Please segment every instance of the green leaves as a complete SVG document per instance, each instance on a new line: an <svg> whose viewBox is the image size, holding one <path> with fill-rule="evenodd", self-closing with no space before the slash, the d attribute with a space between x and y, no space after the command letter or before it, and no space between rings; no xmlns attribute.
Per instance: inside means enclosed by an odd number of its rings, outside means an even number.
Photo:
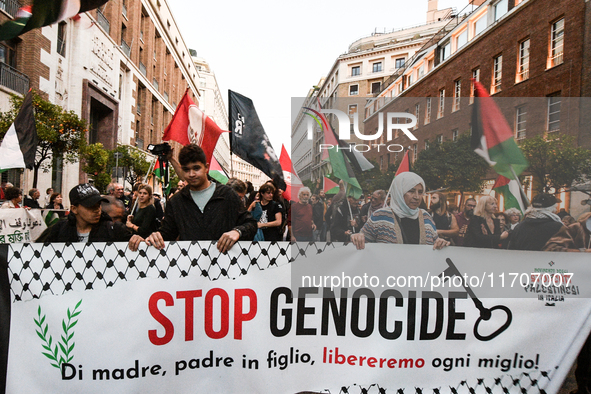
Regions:
<svg viewBox="0 0 591 394"><path fill-rule="evenodd" d="M45 321L47 316L43 315L39 305L37 319L33 318L38 329L36 332L38 336L42 341L42 348L46 351L41 353L53 362L49 363L56 368L61 369L62 362L70 362L73 358L73 351L76 345L73 341L74 333L73 329L79 320L73 320L80 315L81 311L79 310L82 300L80 300L72 311L68 308L67 313L67 319L62 320L62 330L61 341L54 345L51 334L48 338L48 325ZM61 355L58 353L61 349Z"/></svg>
<svg viewBox="0 0 591 394"><path fill-rule="evenodd" d="M429 144L429 147L419 153L418 158L412 166L412 170L421 176L424 180L428 190L447 188L453 191L470 192L480 192L484 184L482 179L486 174L489 169L489 165L471 149L469 133L464 133L458 137L457 141L445 141L441 143L434 142Z"/></svg>
<svg viewBox="0 0 591 394"><path fill-rule="evenodd" d="M535 179L533 185L534 190L538 193L549 192L554 188L554 193L558 193L575 183L583 181L584 177L591 174L591 151L584 148L575 147L576 142L574 137L563 135L549 135L530 138L523 141L520 146L530 165L526 171L533 175Z"/></svg>

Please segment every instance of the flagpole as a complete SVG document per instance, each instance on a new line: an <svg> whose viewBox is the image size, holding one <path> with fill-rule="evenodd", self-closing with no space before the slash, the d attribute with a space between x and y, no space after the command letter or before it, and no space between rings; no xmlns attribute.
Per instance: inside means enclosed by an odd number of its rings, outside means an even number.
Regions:
<svg viewBox="0 0 591 394"><path fill-rule="evenodd" d="M522 193L522 196L526 205L524 208L526 208L530 206L531 204L526 195L522 185L521 184L517 175L514 170L512 165L509 165L509 166L514 177L514 178L519 186Z"/></svg>
<svg viewBox="0 0 591 394"><path fill-rule="evenodd" d="M350 216L350 220L353 220L353 216L352 211L348 198L348 183L344 181L343 180L345 187L345 199L346 199L349 210ZM355 233L355 228L356 227L352 226L352 232Z"/></svg>
<svg viewBox="0 0 591 394"><path fill-rule="evenodd" d="M233 133L232 120L231 99L231 91L232 90L228 89L228 118L229 132L230 154L230 169L231 177L233 177L233 152L232 145Z"/></svg>

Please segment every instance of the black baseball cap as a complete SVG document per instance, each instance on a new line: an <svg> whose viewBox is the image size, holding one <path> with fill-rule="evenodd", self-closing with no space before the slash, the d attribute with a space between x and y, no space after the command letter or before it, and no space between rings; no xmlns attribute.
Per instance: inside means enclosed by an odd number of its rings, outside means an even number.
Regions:
<svg viewBox="0 0 591 394"><path fill-rule="evenodd" d="M533 198L532 202L532 206L535 208L545 208L550 207L554 205L558 202L557 198L555 196L544 193L540 193Z"/></svg>
<svg viewBox="0 0 591 394"><path fill-rule="evenodd" d="M87 183L83 184L80 184L73 188L69 193L69 197L71 205L82 205L88 208L95 206L98 202L109 202L107 199L102 197L97 189L93 186Z"/></svg>

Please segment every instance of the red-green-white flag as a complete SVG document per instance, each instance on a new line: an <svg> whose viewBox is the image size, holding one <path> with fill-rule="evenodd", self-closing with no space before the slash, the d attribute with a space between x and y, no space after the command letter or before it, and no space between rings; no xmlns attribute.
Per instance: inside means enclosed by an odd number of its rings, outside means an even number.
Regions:
<svg viewBox="0 0 591 394"><path fill-rule="evenodd" d="M323 149L323 160L327 160L330 164L332 168L332 173L335 177L344 181L347 185L347 194L359 199L362 194L362 189L353 170L353 166L359 171L364 171L373 168L373 165L358 152L351 148L349 144L337 138L324 114L311 108L305 107L305 109L313 113L308 115L314 118L321 126L324 131L324 140L326 147L331 146L329 149ZM320 103L318 100L318 105L320 108Z"/></svg>
<svg viewBox="0 0 591 394"><path fill-rule="evenodd" d="M401 173L405 172L409 172L410 170L409 151L407 150L404 155L402 160L395 174L395 176L397 176Z"/></svg>
<svg viewBox="0 0 591 394"><path fill-rule="evenodd" d="M292 162L284 145L282 145L282 148L279 161L283 172L283 176L286 184L286 189L283 194L283 197L288 200L298 201L294 199L296 199L299 193L299 190L304 186L299 177L296 171L293 167Z"/></svg>
<svg viewBox="0 0 591 394"><path fill-rule="evenodd" d="M339 187L337 183L329 179L330 178L323 177L323 191L327 194L337 194L339 191Z"/></svg>
<svg viewBox="0 0 591 394"><path fill-rule="evenodd" d="M167 183L166 189L162 190L163 194L168 195L170 191L171 187L169 180L169 165L167 161L163 161L162 166L161 165L160 160L156 160L153 172L154 175L160 182L163 185ZM166 182L165 181L166 178Z"/></svg>
<svg viewBox="0 0 591 394"><path fill-rule="evenodd" d="M227 183L229 179L225 174L221 166L214 156L212 156L211 161L209 168L209 176L217 181L222 184L226 184Z"/></svg>
<svg viewBox="0 0 591 394"><path fill-rule="evenodd" d="M32 90L25 96L23 103L19 112L0 144L0 169L21 168L26 168L32 170L34 166L38 141L32 98Z"/></svg>
<svg viewBox="0 0 591 394"><path fill-rule="evenodd" d="M25 6L19 9L14 20L9 20L0 26L0 41L8 40L12 39L33 29L50 25L75 16L80 13L86 12L98 8L104 4L109 0L34 0L32 5Z"/></svg>
<svg viewBox="0 0 591 394"><path fill-rule="evenodd" d="M514 139L512 130L498 107L483 86L478 81L474 81L475 98L472 116L472 133L471 146L477 154L483 157L495 170L499 174L512 179L519 175L528 167L528 163Z"/></svg>
<svg viewBox="0 0 591 394"><path fill-rule="evenodd" d="M516 208L520 210L523 214L526 208L526 204L524 202L525 198L524 198L522 189L518 182L514 179L510 179L501 175L497 179L492 189L496 192L501 194L504 198L504 210L512 208Z"/></svg>

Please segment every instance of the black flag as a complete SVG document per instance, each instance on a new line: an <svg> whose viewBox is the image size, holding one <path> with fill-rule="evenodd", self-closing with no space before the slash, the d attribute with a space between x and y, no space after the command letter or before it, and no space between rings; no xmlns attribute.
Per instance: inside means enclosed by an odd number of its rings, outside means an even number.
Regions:
<svg viewBox="0 0 591 394"><path fill-rule="evenodd" d="M277 156L255 110L252 100L233 91L229 91L229 102L231 141L231 146L232 152L236 154L244 160L259 169L271 178L280 189L285 190L286 186L283 177L283 172Z"/></svg>

